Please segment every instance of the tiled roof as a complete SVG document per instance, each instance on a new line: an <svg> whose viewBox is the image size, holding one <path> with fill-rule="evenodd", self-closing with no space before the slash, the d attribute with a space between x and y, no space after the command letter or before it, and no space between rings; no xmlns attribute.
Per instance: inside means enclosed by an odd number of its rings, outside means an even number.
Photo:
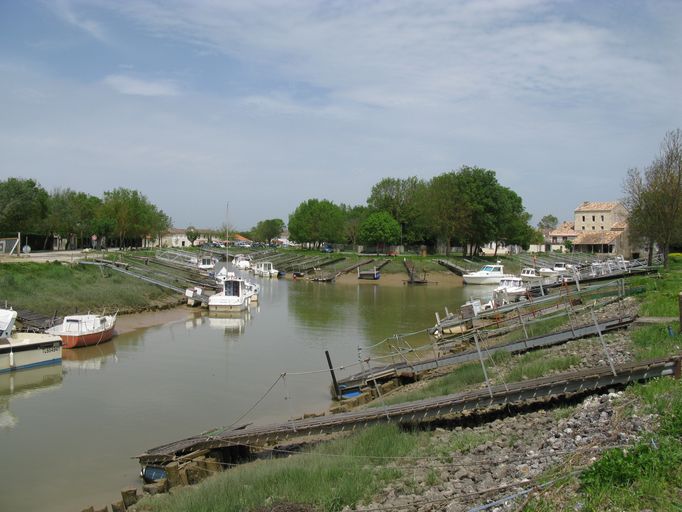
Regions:
<svg viewBox="0 0 682 512"><path fill-rule="evenodd" d="M618 201L602 202L590 202L586 201L576 208L574 212L603 211L610 211L620 204Z"/></svg>
<svg viewBox="0 0 682 512"><path fill-rule="evenodd" d="M554 237L558 237L577 236L578 234L574 228L574 223L565 221L559 227L549 232L549 236Z"/></svg>
<svg viewBox="0 0 682 512"><path fill-rule="evenodd" d="M580 233L574 241L574 245L588 245L611 244L623 233L619 231L594 231L592 232L588 232Z"/></svg>
<svg viewBox="0 0 682 512"><path fill-rule="evenodd" d="M628 225L626 221L619 221L617 222L616 222L612 225L611 230L619 230L621 231L627 229Z"/></svg>

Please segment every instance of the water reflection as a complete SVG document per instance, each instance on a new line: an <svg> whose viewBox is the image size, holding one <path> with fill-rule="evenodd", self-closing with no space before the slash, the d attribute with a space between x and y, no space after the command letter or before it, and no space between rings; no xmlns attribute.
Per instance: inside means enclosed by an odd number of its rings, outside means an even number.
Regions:
<svg viewBox="0 0 682 512"><path fill-rule="evenodd" d="M10 429L16 427L18 423L18 418L14 415L10 409L10 401L20 397L27 397L46 390L59 387L62 383L63 377L61 364L58 364L36 368L4 373L0 375L0 429Z"/></svg>
<svg viewBox="0 0 682 512"><path fill-rule="evenodd" d="M64 349L62 356L62 363L64 367L68 369L89 370L101 370L108 360L116 360L116 351L114 342L109 342L97 345L72 349Z"/></svg>
<svg viewBox="0 0 682 512"><path fill-rule="evenodd" d="M226 337L230 337L243 334L247 325L251 319L251 311L249 309L239 312L210 312L208 316L201 318L210 328L222 330Z"/></svg>

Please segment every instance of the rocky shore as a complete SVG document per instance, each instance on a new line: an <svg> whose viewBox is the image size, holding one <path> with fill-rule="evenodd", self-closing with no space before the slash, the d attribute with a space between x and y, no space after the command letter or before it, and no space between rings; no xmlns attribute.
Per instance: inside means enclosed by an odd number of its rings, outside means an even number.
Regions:
<svg viewBox="0 0 682 512"><path fill-rule="evenodd" d="M368 504L343 510L372 511L394 510L424 512L468 510L479 505L478 510L504 511L521 509L523 503L531 496L541 492L545 500L557 499L557 508L573 499L568 478L594 461L602 451L612 447L630 445L655 427L656 416L641 414L642 405L627 392L612 390L605 394L589 396L575 404L559 407L555 404L533 411L497 419L489 423L472 427L456 427L452 430L438 428L430 434L428 450L434 456L397 462L393 466L402 470L403 476L383 490ZM608 358L598 337L571 342L548 350L548 357L574 356L578 362L572 369L605 365ZM632 360L632 347L627 331L608 334L604 337L609 356L616 364ZM637 301L627 298L623 303L608 305L597 314L598 319L637 313ZM514 364L512 359L506 363L507 368L497 368L497 383ZM577 323L591 320L591 312L583 312ZM553 485L538 487L543 481L551 481ZM561 488L561 496L554 496L557 488Z"/></svg>

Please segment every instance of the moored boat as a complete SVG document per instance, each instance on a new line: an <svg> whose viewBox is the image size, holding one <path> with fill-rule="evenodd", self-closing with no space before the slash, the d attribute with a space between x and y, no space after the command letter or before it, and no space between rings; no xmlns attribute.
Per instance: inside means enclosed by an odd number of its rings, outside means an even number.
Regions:
<svg viewBox="0 0 682 512"><path fill-rule="evenodd" d="M62 341L60 337L51 334L22 332L12 333L18 312L12 310L0 309L0 373L59 363L62 357Z"/></svg>
<svg viewBox="0 0 682 512"><path fill-rule="evenodd" d="M357 278L367 280L379 280L381 276L380 271L375 267L371 270L360 270L358 267L357 274Z"/></svg>
<svg viewBox="0 0 682 512"><path fill-rule="evenodd" d="M273 266L272 262L266 261L256 263L254 270L254 274L264 277L277 277L278 272Z"/></svg>
<svg viewBox="0 0 682 512"><path fill-rule="evenodd" d="M114 335L115 324L117 315L101 315L87 314L85 315L72 315L64 317L62 324L50 328L45 331L46 333L58 336L62 339L64 348L75 348L96 345L109 341Z"/></svg>
<svg viewBox="0 0 682 512"><path fill-rule="evenodd" d="M208 305L209 311L221 311L225 312L238 311L242 311L246 309L253 296L257 291L251 283L247 283L244 279L237 277L235 273L231 272L226 272L226 276L222 283L222 291L213 295L208 298Z"/></svg>
<svg viewBox="0 0 682 512"><path fill-rule="evenodd" d="M479 271L468 273L463 275L464 284L473 284L484 285L499 284L501 278L512 277L511 274L505 274L503 265L498 262L497 264L491 264L483 266Z"/></svg>

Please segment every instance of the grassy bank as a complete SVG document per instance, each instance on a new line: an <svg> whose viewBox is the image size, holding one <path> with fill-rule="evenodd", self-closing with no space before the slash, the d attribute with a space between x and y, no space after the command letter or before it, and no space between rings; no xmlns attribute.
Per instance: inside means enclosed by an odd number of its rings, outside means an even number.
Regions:
<svg viewBox="0 0 682 512"><path fill-rule="evenodd" d="M268 511L277 503L304 504L318 511L335 511L367 501L382 488L401 478L402 470L389 460L393 457L431 457L437 461L441 456L428 442L429 433L401 432L392 425L374 427L344 439L328 443L299 456L241 466L217 475L196 487L183 489L168 496L148 498L142 504L142 510L163 511L225 510ZM557 510L682 510L681 478L678 469L682 459L682 383L666 378L628 388L628 397L645 405L645 412L658 415L660 428L644 437L636 446L608 451L586 470L563 480L562 485L572 485L573 494L558 492L552 498L539 491L518 510L544 511ZM506 383L528 379L567 369L579 363L576 355L553 355L550 349L520 355L498 354L487 370L493 379L503 374ZM643 314L661 316L677 315L677 294L682 288L679 274L682 267L682 258L673 258L672 268L659 279L640 278L647 291L638 297L642 301ZM388 398L389 403L412 400L458 392L470 386L480 386L484 379L479 363L470 363L454 369L445 376L428 382L418 390ZM667 325L636 328L631 331L632 352L638 360L680 353L682 344L678 323L672 323L672 336ZM483 434L462 432L452 439L458 451L466 451L492 439ZM576 469L568 463L547 476L547 481ZM573 414L571 407L555 411L556 417ZM435 472L427 481L436 486L439 480ZM550 322L538 330L555 328L554 322Z"/></svg>
<svg viewBox="0 0 682 512"><path fill-rule="evenodd" d="M140 506L145 510L156 511L201 512L212 510L228 512L237 512L273 506L281 503L310 505L319 510L336 511L369 498L387 482L401 476L400 470L384 465L383 459L409 456L418 448L422 434L404 434L395 425L380 425L365 430L351 437L334 441L291 458L259 462L235 468L208 480L195 487L182 489L177 493L145 501Z"/></svg>
<svg viewBox="0 0 682 512"><path fill-rule="evenodd" d="M27 309L48 315L90 311L114 311L118 308L122 311L141 310L167 303L178 295L161 288L119 273L94 266L55 262L49 263L27 263L0 264L0 305L4 307L5 301L16 309Z"/></svg>

